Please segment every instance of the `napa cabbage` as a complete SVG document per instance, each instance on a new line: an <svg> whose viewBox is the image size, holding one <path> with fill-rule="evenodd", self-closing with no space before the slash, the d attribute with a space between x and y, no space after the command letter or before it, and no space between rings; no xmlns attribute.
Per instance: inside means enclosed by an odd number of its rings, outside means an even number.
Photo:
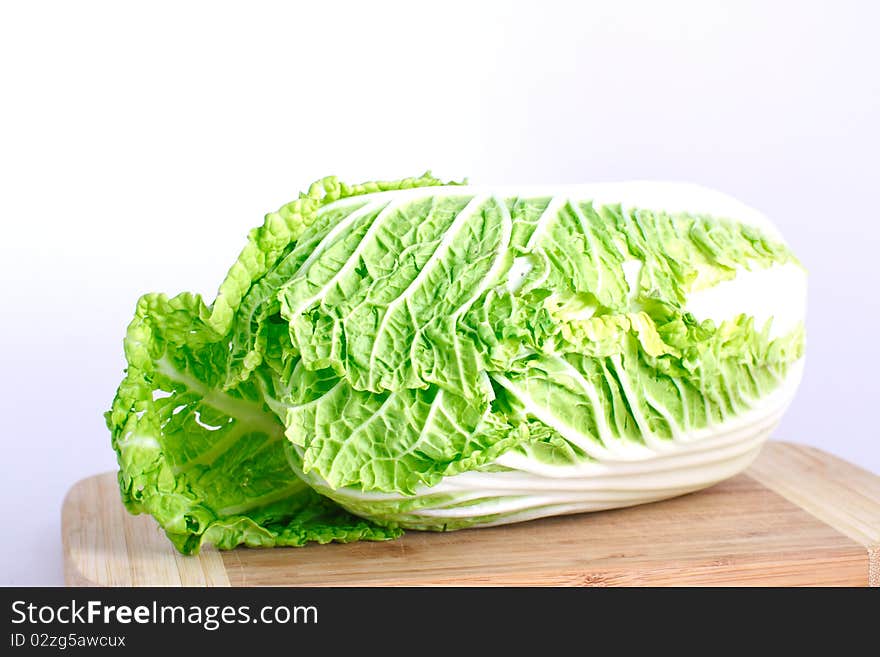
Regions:
<svg viewBox="0 0 880 657"><path fill-rule="evenodd" d="M152 513L179 551L191 553L207 542L222 548L395 538L404 529L446 530L638 504L698 490L741 471L753 460L794 395L803 365L806 271L765 216L723 194L689 184L644 182L531 188L482 187L443 182L427 174L418 178L349 186L332 177L320 180L253 230L210 305L196 294L142 296L124 340L127 371L106 418L118 459L121 496L130 511Z"/></svg>

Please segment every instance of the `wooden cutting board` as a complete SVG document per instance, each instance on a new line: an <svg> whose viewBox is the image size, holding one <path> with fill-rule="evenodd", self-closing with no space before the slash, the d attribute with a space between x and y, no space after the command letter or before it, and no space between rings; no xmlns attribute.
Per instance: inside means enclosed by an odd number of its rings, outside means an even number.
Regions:
<svg viewBox="0 0 880 657"><path fill-rule="evenodd" d="M65 578L69 585L241 586L246 585L319 586L430 585L817 585L880 586L880 478L813 448L771 441L748 472L703 491L666 501L619 510L537 520L510 526L445 533L408 532L402 539L390 542L319 545L264 550L243 548L222 552L207 547L197 556L183 557L172 548L151 517L128 515L120 501L114 472L98 475L76 483L63 502L62 519Z"/></svg>

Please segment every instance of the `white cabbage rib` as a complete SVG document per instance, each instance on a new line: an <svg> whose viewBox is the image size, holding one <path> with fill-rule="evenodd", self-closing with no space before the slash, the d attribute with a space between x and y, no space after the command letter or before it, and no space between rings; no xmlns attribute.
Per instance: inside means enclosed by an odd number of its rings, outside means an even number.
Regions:
<svg viewBox="0 0 880 657"><path fill-rule="evenodd" d="M324 207L318 215L354 204L358 205L393 196L395 202L403 202L426 197L493 195L501 198L508 197L533 198L552 196L558 209L566 198L591 200L595 206L620 204L627 208L637 208L675 213L703 214L734 219L742 223L757 227L775 239L782 241L782 236L777 227L760 211L725 193L693 183L635 180L620 182L559 185L490 186L484 185L463 185L399 190L392 192L379 192L342 199Z"/></svg>
<svg viewBox="0 0 880 657"><path fill-rule="evenodd" d="M692 292L685 308L700 320L711 319L717 323L734 318L737 313L751 316L760 327L771 320L771 338L786 334L803 322L806 314L806 273L803 268L793 263L784 263L766 268L753 270L739 269L734 279L723 281L714 286Z"/></svg>

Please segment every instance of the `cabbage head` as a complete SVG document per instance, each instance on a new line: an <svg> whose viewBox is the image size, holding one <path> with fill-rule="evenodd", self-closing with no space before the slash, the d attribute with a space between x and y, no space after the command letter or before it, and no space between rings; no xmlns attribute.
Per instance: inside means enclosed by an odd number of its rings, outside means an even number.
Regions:
<svg viewBox="0 0 880 657"><path fill-rule="evenodd" d="M405 529L444 530L508 523L546 516L627 506L693 492L747 468L791 401L803 366L806 272L771 223L762 214L723 194L689 184L642 182L531 188L484 187L443 182L427 174L418 178L350 185L325 177L253 230L211 304L194 294L147 294L139 300L124 342L128 368L106 419L118 459L121 496L130 512L152 514L180 552L193 553L205 542L223 548L390 539Z"/></svg>

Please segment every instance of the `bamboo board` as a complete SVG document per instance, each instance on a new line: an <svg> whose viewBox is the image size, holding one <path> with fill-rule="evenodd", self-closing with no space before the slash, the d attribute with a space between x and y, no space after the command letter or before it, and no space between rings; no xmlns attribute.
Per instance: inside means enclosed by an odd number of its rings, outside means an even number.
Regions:
<svg viewBox="0 0 880 657"><path fill-rule="evenodd" d="M443 533L409 532L401 539L388 542L320 545L265 550L241 548L223 553L209 547L193 558L177 554L150 516L129 516L120 501L114 472L82 480L71 489L61 509L65 576L68 585L129 586L241 586L562 585L807 585L880 586L880 477L813 448L771 441L748 471L706 490L670 500L619 510L537 520L508 526Z"/></svg>

